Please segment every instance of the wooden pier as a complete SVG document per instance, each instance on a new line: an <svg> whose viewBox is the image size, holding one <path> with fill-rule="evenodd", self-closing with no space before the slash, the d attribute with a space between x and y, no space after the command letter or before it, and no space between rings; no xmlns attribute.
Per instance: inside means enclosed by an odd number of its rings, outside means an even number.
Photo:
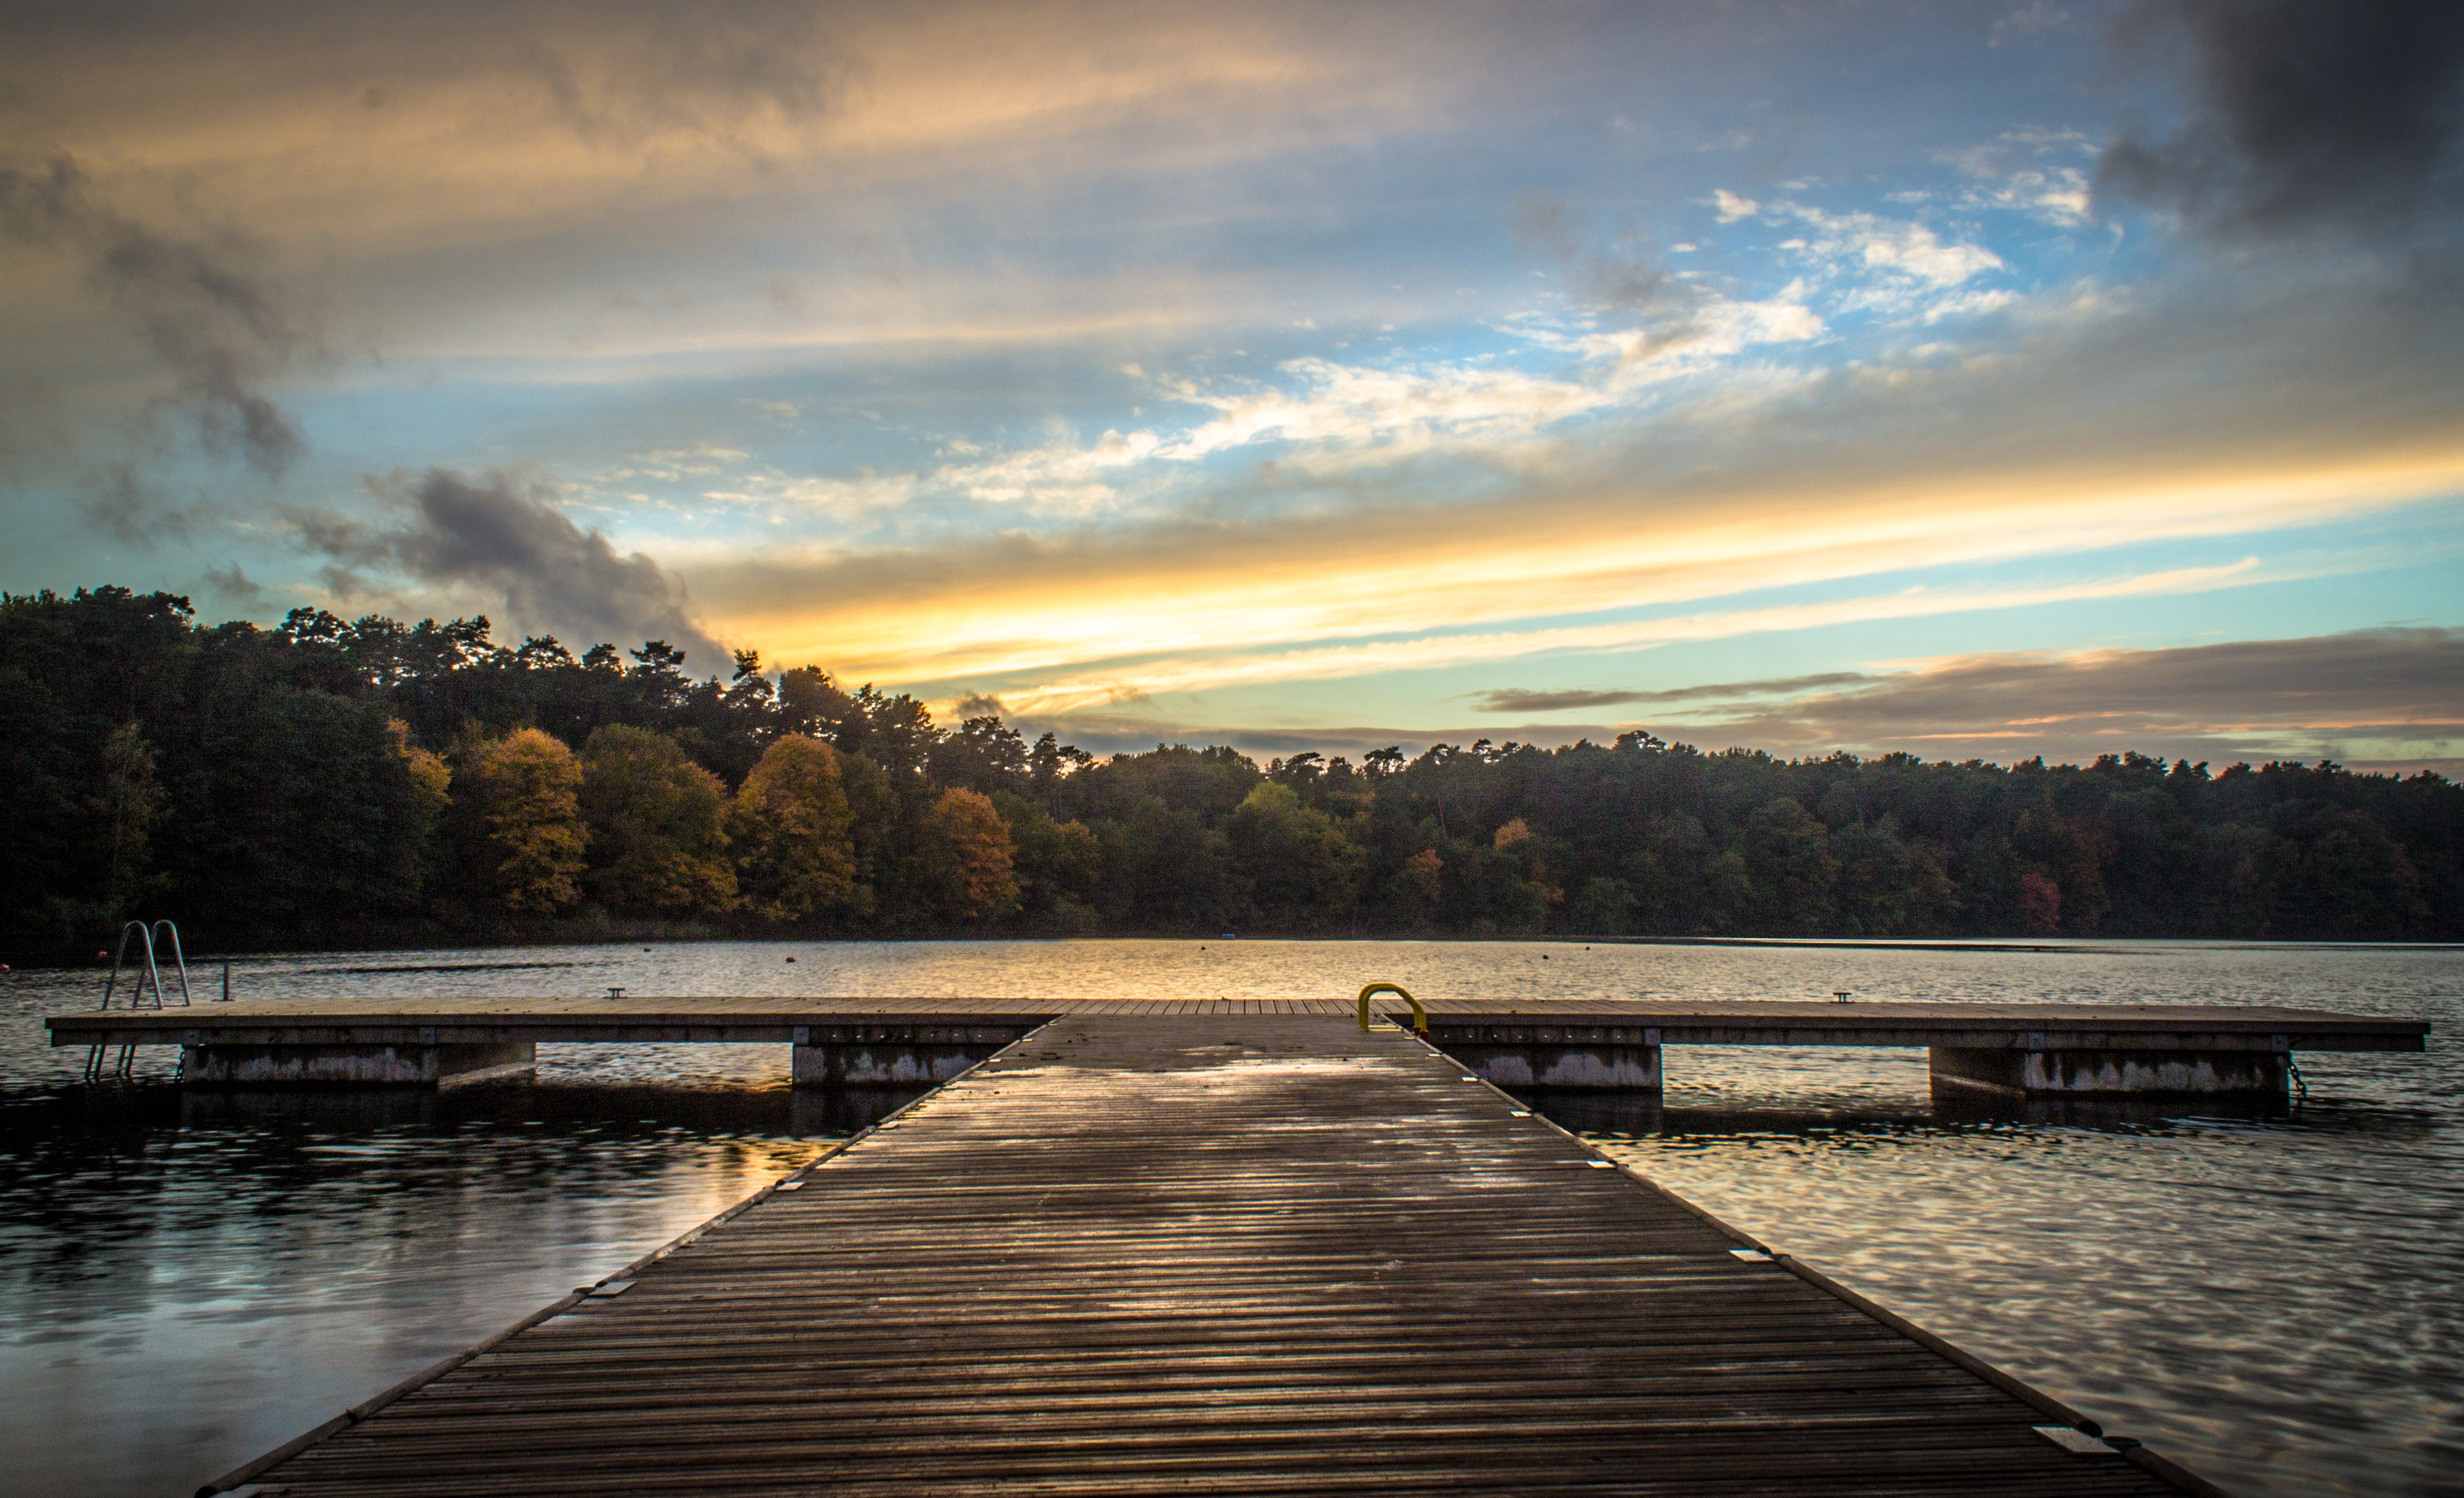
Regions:
<svg viewBox="0 0 2464 1498"><path fill-rule="evenodd" d="M1413 1037L1304 1004L1072 1005L971 1070L691 1235L202 1489L411 1498L500 1494L2145 1494L2218 1491L2150 1452L2096 1440L2085 1420L1626 1173ZM867 1021L955 1024L972 1017L885 1008Z"/></svg>

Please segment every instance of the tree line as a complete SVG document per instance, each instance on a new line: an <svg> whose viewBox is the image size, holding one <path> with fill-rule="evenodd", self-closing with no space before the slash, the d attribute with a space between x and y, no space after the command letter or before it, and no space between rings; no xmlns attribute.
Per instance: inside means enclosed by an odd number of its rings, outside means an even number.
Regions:
<svg viewBox="0 0 2464 1498"><path fill-rule="evenodd" d="M945 729L915 700L737 653L732 677L693 679L665 642L573 652L550 637L497 645L485 619L403 623L296 609L280 627L198 624L185 597L101 587L0 598L0 801L9 833L0 939L20 955L90 954L127 917L170 914L200 947L576 937L649 927L821 936L973 935L2107 936L2376 939L2464 938L2464 791L2437 775L2359 775L2327 761L2210 768L2124 752L2083 766L1707 752L1635 731L1607 745L1448 744L1257 762L1230 748L1173 745L1103 759L980 716Z"/></svg>

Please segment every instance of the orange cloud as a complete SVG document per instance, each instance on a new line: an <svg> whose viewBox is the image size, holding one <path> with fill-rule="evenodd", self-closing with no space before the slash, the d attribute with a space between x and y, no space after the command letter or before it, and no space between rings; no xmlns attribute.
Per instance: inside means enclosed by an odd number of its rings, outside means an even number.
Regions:
<svg viewBox="0 0 2464 1498"><path fill-rule="evenodd" d="M1345 675L1568 650L1628 649L1671 640L2103 596L2194 591L2285 575L2244 565L2148 572L2018 590L1979 588L1725 609L1686 618L1462 634L1463 628L1709 600L1770 589L1929 568L2084 553L2157 540L2236 535L2422 500L2464 490L2464 452L2426 452L2321 464L2306 473L2189 469L2170 474L2043 469L1793 493L1638 495L1619 506L1596 496L1047 543L1015 538L947 552L698 565L685 568L723 635L760 640L776 658L821 661L855 677L889 680L1044 676L1051 693L1081 701L1128 682L1151 693L1306 675ZM1396 643L1362 639L1439 629L1459 632ZM1099 663L1083 684L1072 669Z"/></svg>

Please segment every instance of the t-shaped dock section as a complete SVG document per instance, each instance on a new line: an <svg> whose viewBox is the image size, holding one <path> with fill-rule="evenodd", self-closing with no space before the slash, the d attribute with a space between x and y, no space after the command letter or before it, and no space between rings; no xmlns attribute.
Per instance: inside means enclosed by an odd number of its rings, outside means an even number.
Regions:
<svg viewBox="0 0 2464 1498"><path fill-rule="evenodd" d="M1426 1001L1431 1042L1483 1078L1505 1087L1659 1094L1666 1047L1693 1045L1925 1046L1937 1086L2020 1096L2067 1098L2224 1094L2282 1099L2297 1051L2423 1051L2430 1025L2420 1021L2255 1006L1912 1002L1692 1001ZM956 1075L1041 1024L1075 1015L1213 1016L1350 1015L1351 1000L1159 1001L974 998L750 999L627 995L612 997L249 1001L51 1016L54 1046L182 1045L185 1080L196 1085L430 1085L527 1067L541 1042L767 1042L792 1045L798 1085L938 1083Z"/></svg>

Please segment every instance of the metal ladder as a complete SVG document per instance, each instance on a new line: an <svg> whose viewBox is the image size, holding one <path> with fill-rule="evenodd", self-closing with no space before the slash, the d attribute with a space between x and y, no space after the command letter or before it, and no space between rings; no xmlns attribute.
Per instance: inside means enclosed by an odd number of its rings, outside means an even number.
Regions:
<svg viewBox="0 0 2464 1498"><path fill-rule="evenodd" d="M184 952L176 925L166 918L148 924L139 919L126 922L121 932L100 1010L110 1010L121 972L128 958L131 936L140 943L143 964L132 974L132 988L125 1006L131 1010L165 1008L167 996L158 963L157 933L167 938L169 954L174 959L180 986L179 1005L187 1007L191 1002ZM106 1044L92 1046L83 1071L88 1083L130 1078L136 1046L132 1044L119 1046L115 1064L105 1068Z"/></svg>

